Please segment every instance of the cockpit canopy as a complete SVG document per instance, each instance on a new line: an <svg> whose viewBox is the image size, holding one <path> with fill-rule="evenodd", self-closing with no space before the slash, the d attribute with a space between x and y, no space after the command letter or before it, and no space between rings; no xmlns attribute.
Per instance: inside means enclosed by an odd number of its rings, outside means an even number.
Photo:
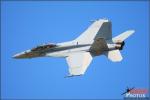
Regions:
<svg viewBox="0 0 150 100"><path fill-rule="evenodd" d="M41 45L36 47L30 50L33 51L40 51L47 50L51 48L56 47L56 45L54 44L44 44L46 45Z"/></svg>

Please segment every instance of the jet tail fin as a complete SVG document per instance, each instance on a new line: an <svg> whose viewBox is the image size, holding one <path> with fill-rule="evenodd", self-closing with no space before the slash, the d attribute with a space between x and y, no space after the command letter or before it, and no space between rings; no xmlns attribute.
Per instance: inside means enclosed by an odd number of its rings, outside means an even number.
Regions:
<svg viewBox="0 0 150 100"><path fill-rule="evenodd" d="M132 30L129 30L127 31L126 31L121 34L117 36L112 39L114 41L112 42L117 42L118 41L122 42L130 36L136 31Z"/></svg>
<svg viewBox="0 0 150 100"><path fill-rule="evenodd" d="M106 51L105 55L107 58L113 62L119 62L123 59L121 54L119 50L112 50L107 52Z"/></svg>
<svg viewBox="0 0 150 100"><path fill-rule="evenodd" d="M120 62L123 58L119 50L117 48L116 50L112 50L105 53L105 54L107 57L109 59L114 62ZM112 40L114 43L119 42L124 42L124 40L128 38L130 36L136 31L132 30L129 30L127 31L126 31L119 35L113 38Z"/></svg>

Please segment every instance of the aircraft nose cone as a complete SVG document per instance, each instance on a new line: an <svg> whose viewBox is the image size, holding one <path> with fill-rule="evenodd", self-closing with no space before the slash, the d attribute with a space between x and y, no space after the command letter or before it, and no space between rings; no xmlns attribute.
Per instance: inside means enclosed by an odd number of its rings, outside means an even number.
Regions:
<svg viewBox="0 0 150 100"><path fill-rule="evenodd" d="M23 54L14 54L16 55L12 56L13 58L17 59L21 58Z"/></svg>
<svg viewBox="0 0 150 100"><path fill-rule="evenodd" d="M26 52L23 52L16 54L13 56L12 57L16 59L25 58L27 57L28 51L24 51Z"/></svg>
<svg viewBox="0 0 150 100"><path fill-rule="evenodd" d="M28 50L17 54L13 56L12 57L16 59L23 59L37 57L42 56L44 56L38 53L30 51L32 50Z"/></svg>
<svg viewBox="0 0 150 100"><path fill-rule="evenodd" d="M11 57L13 58L17 58L17 56L15 55L13 56Z"/></svg>

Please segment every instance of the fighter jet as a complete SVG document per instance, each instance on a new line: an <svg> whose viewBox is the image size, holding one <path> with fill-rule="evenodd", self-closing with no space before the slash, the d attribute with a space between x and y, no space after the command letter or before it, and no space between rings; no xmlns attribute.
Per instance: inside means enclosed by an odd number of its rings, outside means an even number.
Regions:
<svg viewBox="0 0 150 100"><path fill-rule="evenodd" d="M122 50L125 44L124 40L134 33L134 30L128 30L117 36L112 38L112 24L110 20L106 19L101 19L93 21L93 22L80 36L75 39L71 41L60 43L55 43L57 44L52 43L44 44L45 45L40 45L36 47L17 54L12 57L19 59L27 58L46 57L61 57L65 58L69 66L69 77L74 76L79 76L84 74L92 60L95 56L104 55L110 60L114 62L118 62L122 60L123 58L120 52L120 50Z"/></svg>

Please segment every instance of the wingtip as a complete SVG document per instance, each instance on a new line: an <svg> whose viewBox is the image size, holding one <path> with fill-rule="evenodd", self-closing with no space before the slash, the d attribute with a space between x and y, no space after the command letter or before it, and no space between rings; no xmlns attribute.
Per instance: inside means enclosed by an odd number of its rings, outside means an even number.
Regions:
<svg viewBox="0 0 150 100"><path fill-rule="evenodd" d="M135 33L135 30L128 30L132 33Z"/></svg>

